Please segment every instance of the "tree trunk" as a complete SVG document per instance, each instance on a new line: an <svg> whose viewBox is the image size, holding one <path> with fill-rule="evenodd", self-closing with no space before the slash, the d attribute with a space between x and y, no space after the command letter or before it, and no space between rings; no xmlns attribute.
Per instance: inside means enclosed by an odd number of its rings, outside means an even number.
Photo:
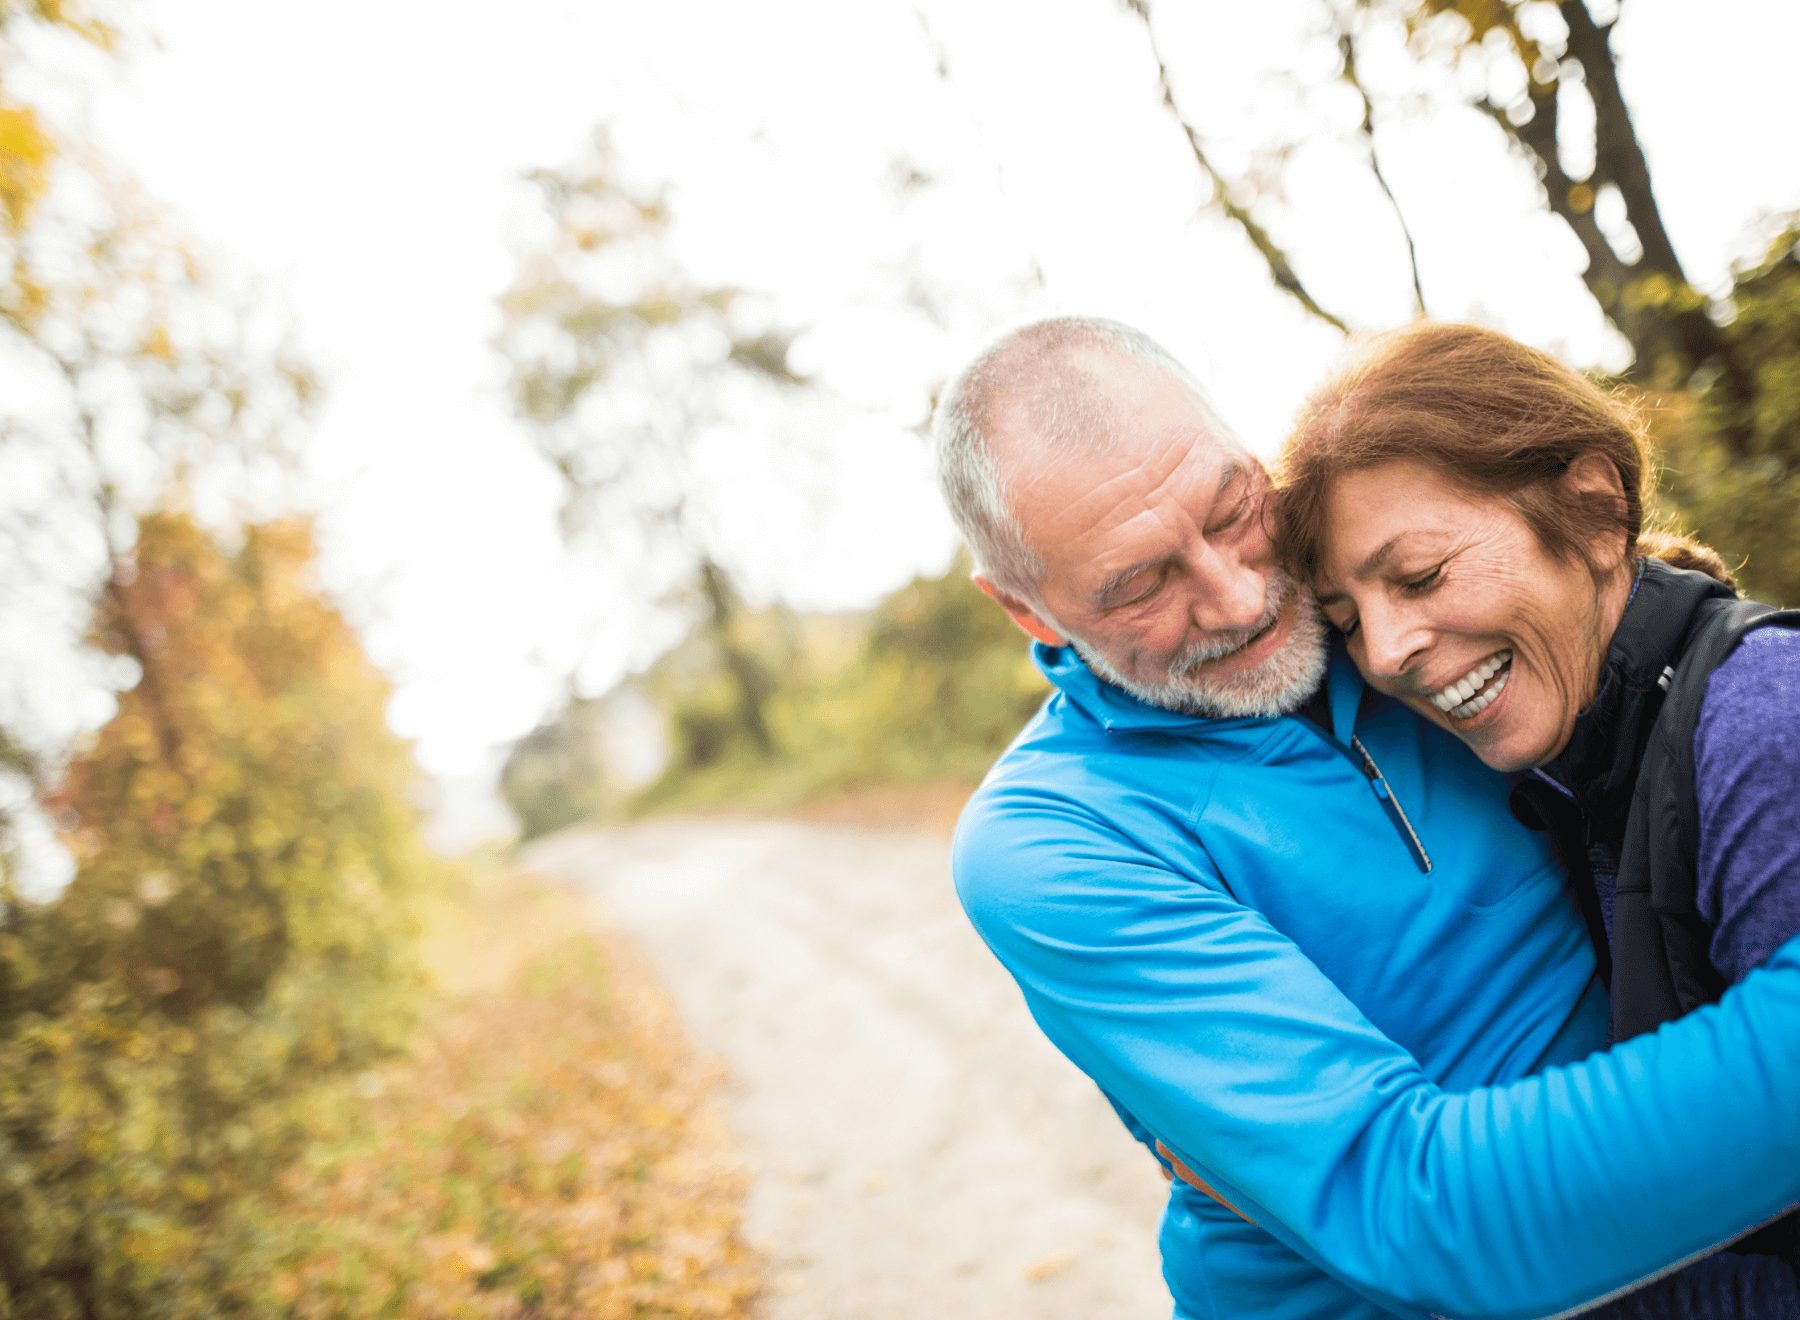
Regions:
<svg viewBox="0 0 1800 1320"><path fill-rule="evenodd" d="M1532 123L1513 131L1545 168L1550 205L1580 237L1591 258L1583 279L1609 319L1633 346L1633 375L1648 384L1684 384L1711 376L1711 385L1729 401L1722 415L1736 416L1755 395L1754 383L1720 328L1707 313L1701 295L1691 286L1660 213L1645 154L1620 86L1615 55L1610 45L1611 25L1597 25L1583 0L1562 0L1558 7L1568 30L1568 55L1578 62L1595 115L1595 167L1585 192L1586 215L1572 206L1566 178L1559 189L1554 113L1549 134L1531 135ZM1594 238L1605 243L1591 214L1594 194L1607 184L1616 189L1643 250L1639 259L1626 265L1607 243L1610 261L1597 251ZM1752 438L1740 427L1726 423L1718 432L1722 441L1738 458L1749 456ZM1642 280L1659 275L1667 284L1667 298L1642 298ZM1540 111L1554 106L1557 87L1552 85L1532 97Z"/></svg>
<svg viewBox="0 0 1800 1320"><path fill-rule="evenodd" d="M721 662L735 691L740 723L758 753L765 758L774 755L775 744L765 715L772 684L755 657L736 642L734 623L738 612L734 594L725 570L708 556L702 555L699 566L700 583L706 606L706 628L718 650Z"/></svg>

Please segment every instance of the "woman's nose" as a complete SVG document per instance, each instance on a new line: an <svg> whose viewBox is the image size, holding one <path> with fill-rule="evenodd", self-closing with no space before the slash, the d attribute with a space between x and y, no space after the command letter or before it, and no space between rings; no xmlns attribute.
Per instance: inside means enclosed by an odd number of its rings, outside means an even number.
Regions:
<svg viewBox="0 0 1800 1320"><path fill-rule="evenodd" d="M1361 644L1363 663L1371 679L1397 680L1415 665L1423 649L1421 632L1407 616L1397 610L1363 610L1360 616L1357 637Z"/></svg>

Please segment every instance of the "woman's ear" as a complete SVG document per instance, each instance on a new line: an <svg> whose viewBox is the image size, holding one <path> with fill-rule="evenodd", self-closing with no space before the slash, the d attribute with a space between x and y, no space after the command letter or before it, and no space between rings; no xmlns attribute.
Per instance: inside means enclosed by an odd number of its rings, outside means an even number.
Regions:
<svg viewBox="0 0 1800 1320"><path fill-rule="evenodd" d="M1602 454L1589 451L1573 459L1558 479L1568 493L1582 500L1603 501L1612 505L1623 519L1627 503L1623 480L1615 463ZM1629 556L1630 550L1610 529L1596 538L1592 548L1598 557L1594 562L1602 569L1612 569Z"/></svg>

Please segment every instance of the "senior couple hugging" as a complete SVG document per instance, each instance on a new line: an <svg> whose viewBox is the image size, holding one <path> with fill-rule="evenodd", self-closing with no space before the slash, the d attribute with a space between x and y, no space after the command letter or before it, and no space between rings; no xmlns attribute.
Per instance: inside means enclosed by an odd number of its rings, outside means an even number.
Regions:
<svg viewBox="0 0 1800 1320"><path fill-rule="evenodd" d="M1649 471L1639 422L1626 403L1541 353L1477 327L1421 324L1368 341L1305 405L1272 484L1178 363L1146 336L1110 321L1067 318L1015 330L979 355L947 388L935 422L941 486L977 561L976 583L1027 632L1054 693L997 763L963 814L953 854L957 889L972 923L1017 982L1041 1030L1093 1080L1173 1178L1160 1235L1178 1320L1424 1316L1800 1317L1792 1208L1800 1193L1800 619L1738 598L1717 555L1643 526Z"/></svg>

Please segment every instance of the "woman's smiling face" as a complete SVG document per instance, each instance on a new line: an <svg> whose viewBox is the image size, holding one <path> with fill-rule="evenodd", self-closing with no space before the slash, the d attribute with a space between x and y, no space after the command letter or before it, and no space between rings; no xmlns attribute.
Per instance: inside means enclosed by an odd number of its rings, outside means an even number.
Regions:
<svg viewBox="0 0 1800 1320"><path fill-rule="evenodd" d="M1486 764L1498 770L1516 770L1547 762L1568 743L1576 717L1593 696L1606 648L1621 616L1630 585L1622 545L1590 565L1550 554L1520 514L1502 498L1465 491L1422 462L1389 462L1338 476L1328 492L1318 591L1326 617L1346 635L1351 655L1369 682L1465 740ZM1573 469L1563 480L1582 480L1587 472Z"/></svg>

